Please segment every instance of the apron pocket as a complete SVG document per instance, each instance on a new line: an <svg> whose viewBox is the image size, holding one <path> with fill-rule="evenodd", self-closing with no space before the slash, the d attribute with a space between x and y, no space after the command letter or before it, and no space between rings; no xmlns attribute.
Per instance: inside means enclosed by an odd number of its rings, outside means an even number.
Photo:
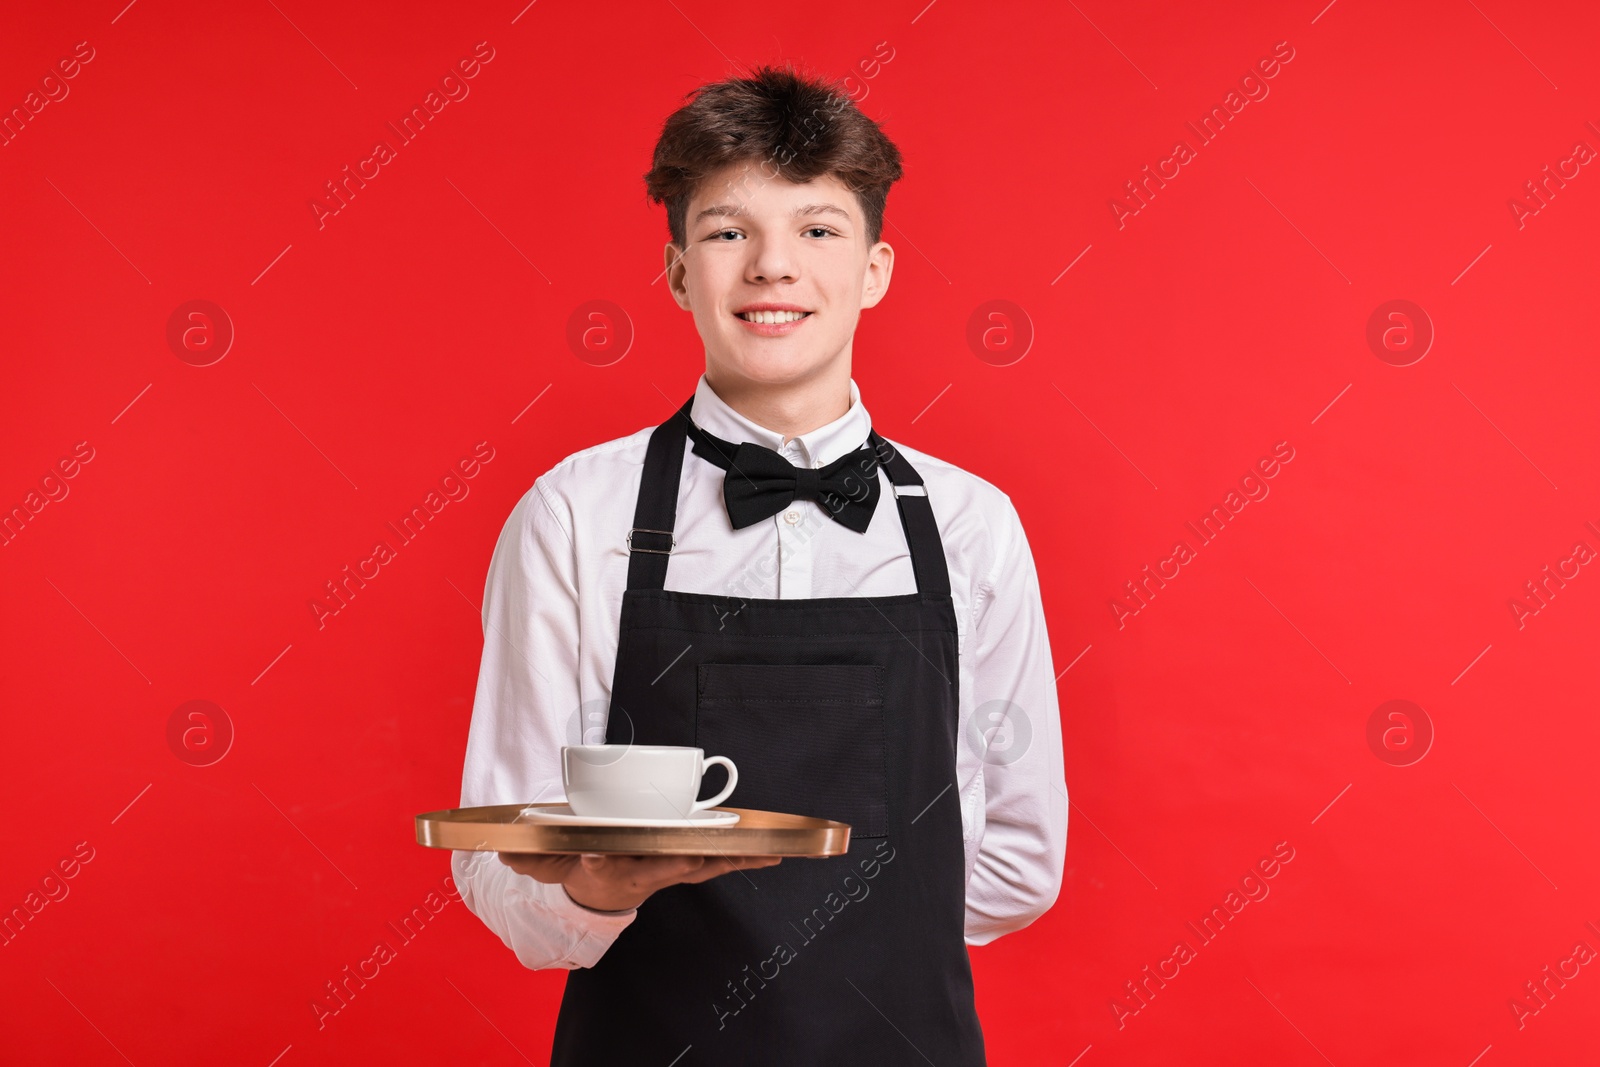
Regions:
<svg viewBox="0 0 1600 1067"><path fill-rule="evenodd" d="M708 755L727 755L739 768L739 783L728 805L838 820L852 825L852 838L881 837L887 834L883 667L861 664L702 663L698 667L696 743ZM726 779L720 769L703 793L714 796Z"/></svg>

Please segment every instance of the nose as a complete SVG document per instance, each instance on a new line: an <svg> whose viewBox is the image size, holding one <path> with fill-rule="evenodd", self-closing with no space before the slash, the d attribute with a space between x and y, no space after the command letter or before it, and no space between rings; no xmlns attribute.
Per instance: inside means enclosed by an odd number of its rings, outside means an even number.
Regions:
<svg viewBox="0 0 1600 1067"><path fill-rule="evenodd" d="M783 238L773 237L764 237L751 240L752 253L747 269L747 280L754 284L769 283L780 281L794 281L798 275L798 260Z"/></svg>

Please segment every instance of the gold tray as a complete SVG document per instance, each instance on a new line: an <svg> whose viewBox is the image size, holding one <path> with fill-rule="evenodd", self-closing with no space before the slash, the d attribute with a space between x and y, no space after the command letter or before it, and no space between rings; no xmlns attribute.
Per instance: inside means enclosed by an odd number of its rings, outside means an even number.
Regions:
<svg viewBox="0 0 1600 1067"><path fill-rule="evenodd" d="M632 855L660 855L829 857L847 852L851 826L842 822L763 810L721 807L712 810L739 812L740 822L726 827L638 827L536 823L518 819L524 808L565 806L557 803L491 805L429 812L414 816L418 844L440 849L556 854L594 853Z"/></svg>

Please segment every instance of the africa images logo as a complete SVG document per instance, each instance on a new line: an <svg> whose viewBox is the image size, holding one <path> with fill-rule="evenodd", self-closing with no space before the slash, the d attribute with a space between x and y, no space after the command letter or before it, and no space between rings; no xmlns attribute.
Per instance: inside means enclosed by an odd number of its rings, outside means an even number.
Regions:
<svg viewBox="0 0 1600 1067"><path fill-rule="evenodd" d="M876 855L865 857L859 861L860 874L850 873L843 877L839 891L829 891L820 905L816 907L796 925L791 921L788 925L795 930L800 949L809 944L823 932L830 920L838 915L851 903L865 901L871 890L870 881L879 875L883 867L894 860L896 853L886 840L880 840L876 846ZM728 1019L739 1014L758 993L782 974L782 967L797 959L800 951L786 939L776 944L771 955L757 964L754 972L748 963L742 968L743 976L737 984L733 978L726 981L728 996L711 1001L711 1008L717 1016L720 1030L726 1027Z"/></svg>
<svg viewBox="0 0 1600 1067"><path fill-rule="evenodd" d="M496 53L486 40L475 45L472 54L459 60L456 65L439 79L439 89L429 89L420 103L399 119L399 126L392 121L386 124L394 136L394 145L386 137L375 141L370 155L358 161L353 172L349 164L345 165L338 180L325 180L326 199L310 199L308 204L320 230L325 228L327 220L343 211L359 192L382 173L382 169L400 156L395 145L403 147L412 143L451 103L465 100L471 91L469 81L480 74L483 66L495 59Z"/></svg>

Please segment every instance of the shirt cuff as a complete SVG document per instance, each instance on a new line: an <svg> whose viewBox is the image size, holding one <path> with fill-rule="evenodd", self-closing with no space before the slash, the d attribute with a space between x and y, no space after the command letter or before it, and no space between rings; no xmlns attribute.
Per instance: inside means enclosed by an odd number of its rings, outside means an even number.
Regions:
<svg viewBox="0 0 1600 1067"><path fill-rule="evenodd" d="M616 918L631 921L636 913L636 908L612 911L590 908L575 901L567 891L564 883L555 883L555 891L550 892L552 908L569 916L582 915Z"/></svg>
<svg viewBox="0 0 1600 1067"><path fill-rule="evenodd" d="M539 886L545 906L577 936L566 953L564 965L569 968L587 968L596 965L619 935L637 916L637 908L623 911L603 911L582 905L572 899L562 884L541 884Z"/></svg>

